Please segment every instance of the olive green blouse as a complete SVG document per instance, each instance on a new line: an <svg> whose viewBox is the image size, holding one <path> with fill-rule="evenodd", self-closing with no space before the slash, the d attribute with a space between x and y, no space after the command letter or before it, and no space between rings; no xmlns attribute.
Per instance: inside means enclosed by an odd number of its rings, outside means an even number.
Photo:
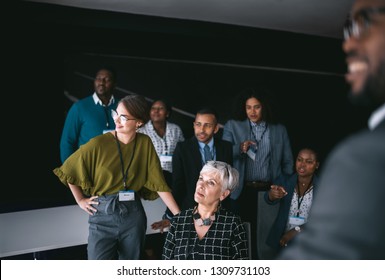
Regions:
<svg viewBox="0 0 385 280"><path fill-rule="evenodd" d="M95 195L99 196L104 195L114 194L124 189L122 168L117 141L112 133L107 133L95 137L85 144L81 146L64 162L62 166L54 169L53 171L58 177L62 183L68 186L69 183L79 186L85 195ZM137 133L135 139L127 144L118 141L122 153L124 172L128 170L126 183L127 189L137 191L144 199L153 200L158 197L157 191L164 192L171 192L164 178L160 162L151 140L147 135Z"/></svg>

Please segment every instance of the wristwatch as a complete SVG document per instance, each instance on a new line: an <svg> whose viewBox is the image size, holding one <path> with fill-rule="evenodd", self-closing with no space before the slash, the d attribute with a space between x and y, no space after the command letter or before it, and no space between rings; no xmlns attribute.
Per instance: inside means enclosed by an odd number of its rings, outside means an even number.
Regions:
<svg viewBox="0 0 385 280"><path fill-rule="evenodd" d="M301 230L300 226L296 226L295 225L294 230L299 233L301 232Z"/></svg>

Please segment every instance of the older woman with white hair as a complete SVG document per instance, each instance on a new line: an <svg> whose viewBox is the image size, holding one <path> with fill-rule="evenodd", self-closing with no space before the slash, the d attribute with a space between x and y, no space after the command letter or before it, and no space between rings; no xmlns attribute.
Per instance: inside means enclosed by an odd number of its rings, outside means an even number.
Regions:
<svg viewBox="0 0 385 280"><path fill-rule="evenodd" d="M162 259L193 260L217 260L248 259L248 249L245 229L239 216L232 213L221 207L221 202L238 186L239 175L238 171L225 162L217 161L208 161L203 167L197 182L194 197L195 202L197 203L195 207L183 211L174 217L167 235L163 251Z"/></svg>

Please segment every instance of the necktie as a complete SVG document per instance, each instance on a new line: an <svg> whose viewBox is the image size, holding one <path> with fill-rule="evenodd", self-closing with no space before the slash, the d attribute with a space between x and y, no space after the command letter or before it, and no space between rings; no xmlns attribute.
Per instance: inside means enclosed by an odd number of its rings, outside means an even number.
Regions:
<svg viewBox="0 0 385 280"><path fill-rule="evenodd" d="M205 145L204 148L204 152L205 162L212 160L212 155L210 151L210 149L208 145Z"/></svg>

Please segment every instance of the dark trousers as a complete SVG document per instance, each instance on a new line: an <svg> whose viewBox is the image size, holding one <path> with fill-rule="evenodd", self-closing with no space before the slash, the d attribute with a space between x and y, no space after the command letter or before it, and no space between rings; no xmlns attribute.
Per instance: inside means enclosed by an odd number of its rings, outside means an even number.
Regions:
<svg viewBox="0 0 385 280"><path fill-rule="evenodd" d="M97 260L108 260L112 259L127 260L136 260L140 259L145 240L147 221L146 215L139 196L135 193L135 200L131 201L119 201L118 195L101 196L98 198L99 204L94 206L97 210L95 214L89 217L89 230L88 245L87 249L88 253L88 259Z"/></svg>

